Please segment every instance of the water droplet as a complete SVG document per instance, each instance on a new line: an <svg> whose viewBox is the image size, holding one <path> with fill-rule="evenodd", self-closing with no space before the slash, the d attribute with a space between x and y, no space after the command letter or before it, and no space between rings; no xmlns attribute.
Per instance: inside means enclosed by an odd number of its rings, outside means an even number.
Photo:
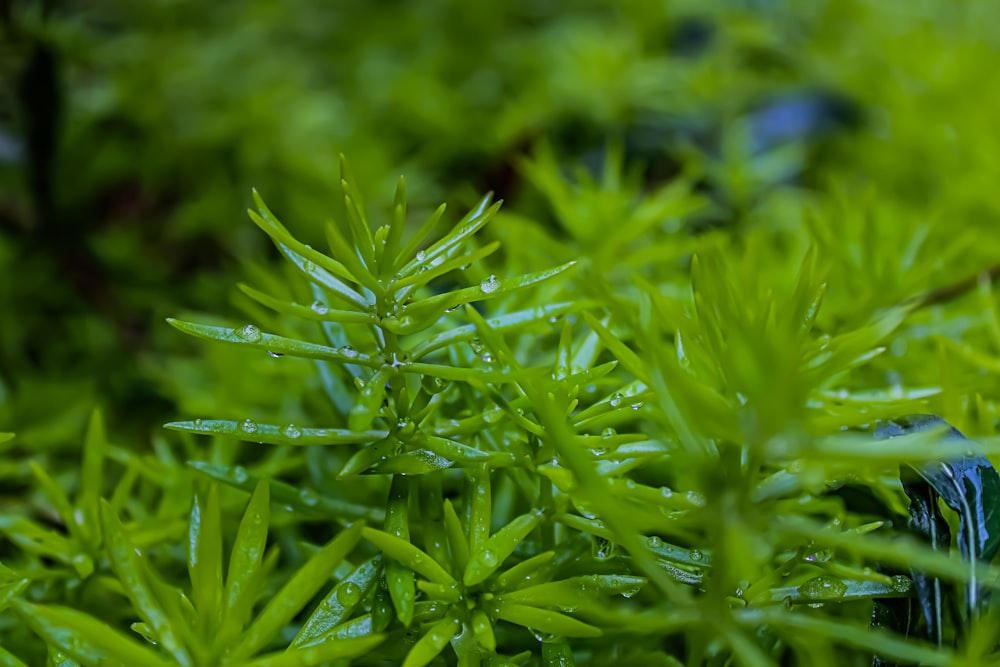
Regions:
<svg viewBox="0 0 1000 667"><path fill-rule="evenodd" d="M606 560L610 558L614 555L617 546L611 541L600 536L593 536L592 553L595 559L600 560Z"/></svg>
<svg viewBox="0 0 1000 667"><path fill-rule="evenodd" d="M900 592L902 593L907 592L911 589L912 585L911 579L903 575L896 575L891 578L891 585L894 591Z"/></svg>
<svg viewBox="0 0 1000 667"><path fill-rule="evenodd" d="M262 338L262 334L259 328L251 324L248 324L240 328L234 330L235 335L242 340L253 343L259 342Z"/></svg>
<svg viewBox="0 0 1000 667"><path fill-rule="evenodd" d="M324 315L328 313L329 309L327 305L321 301L317 300L310 305L310 309L315 313L320 315Z"/></svg>
<svg viewBox="0 0 1000 667"><path fill-rule="evenodd" d="M355 358L358 356L358 352L353 349L350 345L346 345L339 349L339 353L343 356L349 358Z"/></svg>
<svg viewBox="0 0 1000 667"><path fill-rule="evenodd" d="M441 392L447 387L447 383L440 377L428 376L422 376L422 385L425 391L430 394L436 394Z"/></svg>
<svg viewBox="0 0 1000 667"><path fill-rule="evenodd" d="M268 349L267 353L269 357L274 358L279 358L283 356L285 356L281 353L279 353L269 350Z"/></svg>
<svg viewBox="0 0 1000 667"><path fill-rule="evenodd" d="M426 257L426 253L424 250L420 250L416 252L415 256L418 261L423 261Z"/></svg>
<svg viewBox="0 0 1000 667"><path fill-rule="evenodd" d="M697 549L692 549L689 554L691 560L696 561L701 561L703 558L703 554Z"/></svg>
<svg viewBox="0 0 1000 667"><path fill-rule="evenodd" d="M549 321L550 324L554 324L558 322L558 318L555 316L550 316L548 321Z"/></svg>
<svg viewBox="0 0 1000 667"><path fill-rule="evenodd" d="M805 557L805 561L816 562L827 562L831 560L833 555L832 551L828 549L823 549L810 554Z"/></svg>
<svg viewBox="0 0 1000 667"><path fill-rule="evenodd" d="M307 488L302 488L299 493L300 500L307 506L314 506L318 504L319 498L314 490Z"/></svg>
<svg viewBox="0 0 1000 667"><path fill-rule="evenodd" d="M633 411L636 411L643 407L644 404L641 402L638 402L631 404L630 407Z"/></svg>
<svg viewBox="0 0 1000 667"><path fill-rule="evenodd" d="M240 426L242 431L248 434L255 434L258 430L258 425L252 420L248 418L243 421Z"/></svg>
<svg viewBox="0 0 1000 667"><path fill-rule="evenodd" d="M240 466L237 466L232 469L232 477L235 482L239 484L245 483L249 478L248 473L244 467Z"/></svg>
<svg viewBox="0 0 1000 667"><path fill-rule="evenodd" d="M625 598L631 598L639 592L641 588L641 583L637 583L624 587L621 591L621 595Z"/></svg>
<svg viewBox="0 0 1000 667"><path fill-rule="evenodd" d="M656 550L663 547L663 542L661 538L655 535L647 538L647 544L651 550L652 549Z"/></svg>
<svg viewBox="0 0 1000 667"><path fill-rule="evenodd" d="M671 499L673 496L673 492L670 488L666 487L661 487L660 494L663 498L667 499Z"/></svg>
<svg viewBox="0 0 1000 667"><path fill-rule="evenodd" d="M356 584L352 582L346 582L337 587L336 593L337 600L345 607L351 607L355 605L360 601L362 592L360 587Z"/></svg>
<svg viewBox="0 0 1000 667"><path fill-rule="evenodd" d="M610 439L616 436L617 434L616 430L611 427L606 427L602 432L602 438L606 439Z"/></svg>
<svg viewBox="0 0 1000 667"><path fill-rule="evenodd" d="M616 392L609 398L609 404L613 407L618 407L622 404L623 398L622 393Z"/></svg>
<svg viewBox="0 0 1000 667"><path fill-rule="evenodd" d="M487 423L494 424L498 422L502 419L503 415L502 409L498 407L495 407L491 409L484 412L483 417Z"/></svg>
<svg viewBox="0 0 1000 667"><path fill-rule="evenodd" d="M496 292L500 287L500 283L495 275L490 275L487 279L480 284L480 286L483 292L489 294Z"/></svg>
<svg viewBox="0 0 1000 667"><path fill-rule="evenodd" d="M302 431L297 427L293 424L290 423L283 428L282 433L287 437L292 439L296 439L302 436Z"/></svg>
<svg viewBox="0 0 1000 667"><path fill-rule="evenodd" d="M498 565L498 559L497 554L493 551L489 549L485 549L480 555L481 562L489 567L494 567Z"/></svg>
<svg viewBox="0 0 1000 667"><path fill-rule="evenodd" d="M197 427L201 427L204 421L200 418L196 418L194 421L194 425Z"/></svg>
<svg viewBox="0 0 1000 667"><path fill-rule="evenodd" d="M826 576L817 576L805 582L799 586L799 593L805 598L814 600L835 599L841 598L847 593L847 585L842 581L838 579Z"/></svg>
<svg viewBox="0 0 1000 667"><path fill-rule="evenodd" d="M693 505L699 507L703 507L705 504L705 500L703 495L696 491L692 490L686 492L685 497L688 502Z"/></svg>

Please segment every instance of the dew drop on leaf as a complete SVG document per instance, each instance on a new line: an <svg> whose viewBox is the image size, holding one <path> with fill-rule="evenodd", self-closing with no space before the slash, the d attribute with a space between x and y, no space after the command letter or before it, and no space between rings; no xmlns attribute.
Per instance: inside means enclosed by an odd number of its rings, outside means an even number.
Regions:
<svg viewBox="0 0 1000 667"><path fill-rule="evenodd" d="M426 257L426 253L424 250L421 250L417 251L415 256L418 261L423 261Z"/></svg>
<svg viewBox="0 0 1000 667"><path fill-rule="evenodd" d="M616 392L610 397L609 404L613 407L618 407L622 404L623 398L622 393Z"/></svg>
<svg viewBox="0 0 1000 667"><path fill-rule="evenodd" d="M318 504L319 498L314 490L307 488L302 488L299 493L300 500L307 506L314 506Z"/></svg>
<svg viewBox="0 0 1000 667"><path fill-rule="evenodd" d="M609 540L600 536L593 536L592 553L595 559L600 560L606 560L612 557L615 551L615 544Z"/></svg>
<svg viewBox="0 0 1000 667"><path fill-rule="evenodd" d="M616 430L612 427L608 427L603 430L602 435L602 439L610 439L616 436L617 434Z"/></svg>
<svg viewBox="0 0 1000 667"><path fill-rule="evenodd" d="M701 561L704 555L697 549L692 549L689 554L691 559L695 561Z"/></svg>
<svg viewBox="0 0 1000 667"><path fill-rule="evenodd" d="M283 356L285 356L281 353L279 353L269 350L268 349L267 353L269 357L274 358L279 358Z"/></svg>
<svg viewBox="0 0 1000 667"><path fill-rule="evenodd" d="M296 439L301 437L302 433L300 429L293 424L288 424L283 428L282 432L284 436L292 439Z"/></svg>
<svg viewBox="0 0 1000 667"><path fill-rule="evenodd" d="M198 418L194 420L194 425L197 427L201 427L204 421L200 418Z"/></svg>
<svg viewBox="0 0 1000 667"><path fill-rule="evenodd" d="M235 335L242 340L253 343L259 342L262 338L262 334L259 328L251 324L247 324L240 328L234 330Z"/></svg>
<svg viewBox="0 0 1000 667"><path fill-rule="evenodd" d="M242 431L248 434L255 434L258 430L258 425L252 420L248 418L243 421L240 426Z"/></svg>
<svg viewBox="0 0 1000 667"><path fill-rule="evenodd" d="M799 593L805 598L815 600L843 598L847 591L847 585L842 581L833 577L823 576L817 576L805 582L799 586Z"/></svg>
<svg viewBox="0 0 1000 667"><path fill-rule="evenodd" d="M241 484L246 482L249 477L246 469L241 466L237 466L232 469L232 476L234 481Z"/></svg>
<svg viewBox="0 0 1000 667"><path fill-rule="evenodd" d="M352 581L349 581L337 587L337 602L347 607L352 607L361 601L361 587Z"/></svg>
<svg viewBox="0 0 1000 667"><path fill-rule="evenodd" d="M805 561L816 562L826 562L830 561L833 555L831 550L825 549L810 554L805 557Z"/></svg>
<svg viewBox="0 0 1000 667"><path fill-rule="evenodd" d="M912 581L907 577L903 575L896 575L891 578L891 585L893 590L901 593L908 592L912 586Z"/></svg>
<svg viewBox="0 0 1000 667"><path fill-rule="evenodd" d="M480 284L480 286L483 292L489 294L496 292L500 287L500 283L495 275L490 275L487 279Z"/></svg>
<svg viewBox="0 0 1000 667"><path fill-rule="evenodd" d="M663 544L662 539L659 537L654 535L647 538L647 544L650 549L658 549L662 548Z"/></svg>
<svg viewBox="0 0 1000 667"><path fill-rule="evenodd" d="M494 424L498 422L502 419L503 415L502 409L498 407L495 407L491 409L484 412L483 417L487 423Z"/></svg>
<svg viewBox="0 0 1000 667"><path fill-rule="evenodd" d="M498 563L498 559L497 554L493 551L489 549L486 549L481 553L480 558L481 562L489 567L495 567Z"/></svg>

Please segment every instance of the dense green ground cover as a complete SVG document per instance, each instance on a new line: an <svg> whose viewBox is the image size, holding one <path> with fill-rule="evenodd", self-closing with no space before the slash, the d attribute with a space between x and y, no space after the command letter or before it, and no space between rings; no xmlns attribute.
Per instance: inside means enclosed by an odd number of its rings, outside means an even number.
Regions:
<svg viewBox="0 0 1000 667"><path fill-rule="evenodd" d="M0 665L594 665L965 664L990 661L1000 624L990 601L1000 518L994 518L1000 357L1000 303L995 293L1000 139L991 110L1000 108L1000 9L990 2L794 1L300 3L106 0L100 3L12 2L0 6L0 389ZM939 414L974 441L933 428L909 435L903 415Z"/></svg>

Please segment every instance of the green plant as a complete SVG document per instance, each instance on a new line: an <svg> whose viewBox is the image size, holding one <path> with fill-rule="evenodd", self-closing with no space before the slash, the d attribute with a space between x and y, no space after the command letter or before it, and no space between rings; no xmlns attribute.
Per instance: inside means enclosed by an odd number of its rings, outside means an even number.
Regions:
<svg viewBox="0 0 1000 667"><path fill-rule="evenodd" d="M249 417L171 422L190 461L185 470L172 447L159 440L151 457L110 445L98 414L90 421L76 494L69 494L40 464L31 468L66 534L22 514L3 519L0 529L18 550L1 573L0 602L44 641L50 665L320 665L345 658L357 663L496 665L771 663L787 652L812 665L876 659L946 664L959 658L946 647L960 636L988 637L994 617L978 602L937 633L936 645L915 640L900 621L912 601L927 602L928 581L944 581L974 597L994 587L994 572L971 550L955 561L941 542L922 543L889 528L917 487L893 473L900 463L913 465L954 508L984 508L988 496L954 496L931 463L950 457L933 431L875 442L870 422L925 410L951 389L852 391L843 387L868 370L903 324L922 314L920 298L820 327L825 280L842 279L857 267L773 242L783 229L751 228L738 248L712 235L686 237L691 266L661 265L653 253L635 253L631 275L602 270L615 264L598 240L589 209L562 209L567 249L581 260L540 268L534 250L508 241L504 265L534 269L513 277L482 267L501 243L479 240L500 208L487 197L443 234L444 206L411 231L402 179L385 225L374 223L344 166L344 223L327 222L328 255L298 241L260 201L251 216L295 270L285 281L266 278L279 296L241 285L242 292L274 313L272 333L255 324L220 326L169 320L178 330L284 364L296 356L309 360L325 405L322 424L270 423ZM643 193L618 186L620 163L610 160L602 181L583 178L576 186L583 201L610 201L624 229L607 237L617 252L628 252L641 230L664 249L681 228L649 221L700 205L687 187ZM564 205L554 160L525 166ZM963 534L975 524L995 541L995 527L960 511ZM968 659L991 649L981 642L962 646ZM99 609L124 596L129 605L110 614ZM994 474L987 463L949 469ZM240 454L230 439L262 443ZM124 467L112 488L107 466ZM39 646L27 644L20 651L35 660ZM190 436L211 436L207 451ZM231 540L229 564L224 568L223 543ZM125 637L123 623L147 642ZM993 452L968 441L967 452ZM9 651L4 664L26 664Z"/></svg>

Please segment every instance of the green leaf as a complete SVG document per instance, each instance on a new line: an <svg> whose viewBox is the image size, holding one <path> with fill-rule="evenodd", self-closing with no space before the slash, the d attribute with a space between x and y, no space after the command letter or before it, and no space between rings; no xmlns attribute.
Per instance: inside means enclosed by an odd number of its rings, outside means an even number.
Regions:
<svg viewBox="0 0 1000 667"><path fill-rule="evenodd" d="M316 517L335 518L350 521L361 519L369 521L380 522L385 518L382 508L365 506L347 502L317 492L307 487L296 487L280 481L269 481L270 493L275 502L290 506L307 516ZM253 492L263 478L247 471L243 466L227 466L199 461L189 461L188 465L206 476L247 492Z"/></svg>
<svg viewBox="0 0 1000 667"><path fill-rule="evenodd" d="M490 472L486 470L480 470L469 473L467 491L469 495L469 553L474 555L480 553L484 548L490 536L492 513L492 497Z"/></svg>
<svg viewBox="0 0 1000 667"><path fill-rule="evenodd" d="M467 586L482 582L497 570L529 533L540 524L544 516L540 510L524 514L514 519L503 528L483 543L481 549L471 554L471 558L465 569L464 582Z"/></svg>
<svg viewBox="0 0 1000 667"><path fill-rule="evenodd" d="M414 645L405 658L402 667L424 667L437 657L452 638L462 630L462 623L456 618L450 616L433 625L429 631Z"/></svg>
<svg viewBox="0 0 1000 667"><path fill-rule="evenodd" d="M186 666L194 664L180 637L185 620L177 615L179 610L167 610L164 600L158 599L154 591L153 573L148 570L146 563L136 552L117 517L107 502L100 501L101 519L107 554L112 567L122 584L125 593L135 609L150 627L161 645L180 664Z"/></svg>
<svg viewBox="0 0 1000 667"><path fill-rule="evenodd" d="M451 584L456 583L454 578L446 571L431 557L412 544L395 536L382 531L365 527L362 532L364 538L371 542L388 556L394 559L432 582L443 584Z"/></svg>
<svg viewBox="0 0 1000 667"><path fill-rule="evenodd" d="M520 625L535 631L566 637L592 638L602 636L602 631L598 628L563 614L556 612L523 605L511 604L500 605L497 614L497 618Z"/></svg>
<svg viewBox="0 0 1000 667"><path fill-rule="evenodd" d="M543 305L502 315L486 320L487 325L493 330L500 333L506 333L533 326L547 329L551 327L550 320L586 306L587 303L565 302ZM473 324L453 328L435 335L413 346L407 354L411 359L418 360L437 350L462 342L466 342L477 336L477 327Z"/></svg>
<svg viewBox="0 0 1000 667"><path fill-rule="evenodd" d="M28 667L28 665L2 647L0 647L0 667Z"/></svg>
<svg viewBox="0 0 1000 667"><path fill-rule="evenodd" d="M491 206L492 193L483 197L478 204L463 217L450 232L426 249L423 254L414 258L397 271L397 275L404 277L419 271L421 266L429 266L440 257L448 257L451 252L459 248L464 241L474 235L492 219L502 203L500 201ZM439 208L440 213L436 212L418 231L408 244L404 252L407 254L413 251L420 242L437 222L444 208Z"/></svg>
<svg viewBox="0 0 1000 667"><path fill-rule="evenodd" d="M254 654L266 646L301 610L328 581L337 564L345 558L360 540L363 524L359 522L343 531L309 559L269 601L242 637L238 645L230 654L234 658L245 658Z"/></svg>
<svg viewBox="0 0 1000 667"><path fill-rule="evenodd" d="M478 285L426 298L410 304L407 309L407 315L414 320L423 321L439 317L443 312L462 305L506 295L553 278L571 269L577 262L572 261L554 268L512 278L500 279L493 276Z"/></svg>
<svg viewBox="0 0 1000 667"><path fill-rule="evenodd" d="M80 545L84 544L83 537L80 530L80 524L75 516L75 511L63 488L53 480L45 470L35 461L30 461L29 464L33 474L49 499L71 537Z"/></svg>
<svg viewBox="0 0 1000 667"><path fill-rule="evenodd" d="M532 575L550 562L556 555L554 551L546 551L535 555L510 568L496 577L491 587L493 590L502 591L512 590L531 580Z"/></svg>
<svg viewBox="0 0 1000 667"><path fill-rule="evenodd" d="M248 211L251 220L266 233L278 245L284 245L306 259L322 266L343 278L348 279L352 278L351 274L338 262L311 248L299 242L295 238L280 222L273 214L255 189L252 193L254 202L260 212Z"/></svg>
<svg viewBox="0 0 1000 667"><path fill-rule="evenodd" d="M331 309L320 300L308 306L275 298L241 283L238 288L249 297L262 304L280 313L315 321L361 324L377 324L377 319L372 313L347 310Z"/></svg>
<svg viewBox="0 0 1000 667"><path fill-rule="evenodd" d="M199 627L203 632L203 636L211 637L216 630L221 617L222 599L224 584L223 576L222 533L221 513L218 485L211 483L206 494L196 492L190 515L188 538L188 570L192 588L192 600L199 616Z"/></svg>
<svg viewBox="0 0 1000 667"><path fill-rule="evenodd" d="M370 257L371 247L368 248L368 253L362 262L355 250L358 246L350 244L343 236L334 222L328 222L325 227L327 241L334 256L338 257L351 274L354 280L370 290L375 291L382 289L373 271L374 265ZM350 200L346 199L345 203L350 209ZM349 214L349 220L354 218Z"/></svg>
<svg viewBox="0 0 1000 667"><path fill-rule="evenodd" d="M301 428L291 424L283 426L268 424L259 424L249 419L241 422L229 420L198 420L193 421L173 422L163 425L169 429L203 435L218 435L262 443L301 446L366 444L385 438L388 432L383 430L358 431L343 429Z"/></svg>
<svg viewBox="0 0 1000 667"><path fill-rule="evenodd" d="M251 615L254 604L263 587L262 566L269 524L269 488L266 480L261 480L256 486L242 517L231 552L223 596L224 604L224 614L219 634L221 646L226 646L239 635Z"/></svg>
<svg viewBox="0 0 1000 667"><path fill-rule="evenodd" d="M406 225L406 218L407 202L405 178L401 175L397 182L392 209L392 217L387 236L378 260L382 277L386 277L394 273L396 267L400 264L398 255Z"/></svg>
<svg viewBox="0 0 1000 667"><path fill-rule="evenodd" d="M414 572L394 559L388 559L385 564L387 586L398 617L404 626L409 626L413 618L415 595ZM410 536L408 512L410 496L410 480L402 475L394 475L390 487L386 513L385 528L387 533L409 543Z"/></svg>
<svg viewBox="0 0 1000 667"><path fill-rule="evenodd" d="M427 268L394 281L391 285L398 290L411 286L423 286L435 279L452 271L460 269L464 266L472 264L487 257L500 248L500 242L492 242L471 252L453 257L438 264L424 264Z"/></svg>
<svg viewBox="0 0 1000 667"><path fill-rule="evenodd" d="M298 648L291 648L283 652L266 655L245 663L241 663L240 667L322 667L336 661L361 657L367 655L387 639L385 635L376 634L362 637L340 638L324 642L314 646Z"/></svg>
<svg viewBox="0 0 1000 667"><path fill-rule="evenodd" d="M0 443L5 442L12 440L15 436L15 434L10 432L0 432Z"/></svg>
<svg viewBox="0 0 1000 667"><path fill-rule="evenodd" d="M401 267L407 264L407 258L414 254L416 250L440 222L446 209L446 204L442 203L431 214L427 219L410 238L402 249L398 254L394 264L393 271L400 275L407 275L418 268L418 266L404 274ZM421 260L409 260L410 264Z"/></svg>
<svg viewBox="0 0 1000 667"><path fill-rule="evenodd" d="M15 599L13 606L24 622L50 645L70 656L85 667L169 667L174 663L159 656L156 652L89 615L73 609L52 605L38 605Z"/></svg>
<svg viewBox="0 0 1000 667"><path fill-rule="evenodd" d="M462 527L461 522L452 504L449 499L445 499L443 505L444 524L450 549L452 563L458 572L464 572L469 560L468 537Z"/></svg>
<svg viewBox="0 0 1000 667"><path fill-rule="evenodd" d="M371 593L375 586L377 578L382 570L381 563L381 555L377 554L357 567L335 587L330 592L316 608L305 623L292 643L293 647L309 645L326 636L332 630L347 620L356 607Z"/></svg>
<svg viewBox="0 0 1000 667"><path fill-rule="evenodd" d="M312 359L322 359L371 367L380 367L381 363L364 354L346 347L336 348L265 333L253 325L247 325L235 329L185 322L169 318L167 322L179 330L199 338L235 344L279 354Z"/></svg>
<svg viewBox="0 0 1000 667"><path fill-rule="evenodd" d="M564 640L557 641L548 641L542 643L542 667L575 667L575 662L572 650L568 642Z"/></svg>
<svg viewBox="0 0 1000 667"><path fill-rule="evenodd" d="M278 250L316 285L320 287L326 295L342 304L360 312L369 312L374 304L374 299L362 295L333 274L322 267L322 263L313 261L304 257L284 244L277 244ZM353 276L348 275L346 280L353 280Z"/></svg>
<svg viewBox="0 0 1000 667"><path fill-rule="evenodd" d="M631 598L646 583L644 578L627 575L586 575L542 584L504 593L498 599L505 603L513 603L539 607L556 606L570 611L577 608L605 604L600 596L615 595L624 595Z"/></svg>
<svg viewBox="0 0 1000 667"><path fill-rule="evenodd" d="M351 429L357 431L363 431L369 429L379 414L380 408L387 391L386 384L394 370L389 366L382 366L372 377L365 382L359 397L355 401L350 413L348 423Z"/></svg>

